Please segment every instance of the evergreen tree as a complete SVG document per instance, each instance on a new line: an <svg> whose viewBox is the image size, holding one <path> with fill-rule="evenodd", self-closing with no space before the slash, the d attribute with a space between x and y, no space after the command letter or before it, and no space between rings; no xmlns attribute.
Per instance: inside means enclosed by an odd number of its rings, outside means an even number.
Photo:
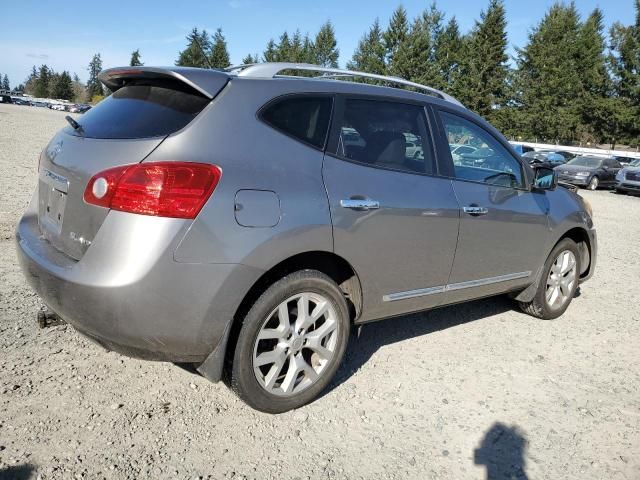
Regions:
<svg viewBox="0 0 640 480"><path fill-rule="evenodd" d="M306 33L303 41L302 52L302 61L306 63L312 64L316 64L318 61L316 54L315 44Z"/></svg>
<svg viewBox="0 0 640 480"><path fill-rule="evenodd" d="M270 39L264 52L263 53L263 62L274 62L278 61L278 48L273 39Z"/></svg>
<svg viewBox="0 0 640 480"><path fill-rule="evenodd" d="M580 27L579 17L574 5L554 4L530 34L527 45L517 53L516 91L518 95L516 101L521 107L521 112L524 118L524 132L527 137L541 141L569 141L573 139L580 120L576 99L580 98L582 87L578 67L575 62L578 57L576 51Z"/></svg>
<svg viewBox="0 0 640 480"><path fill-rule="evenodd" d="M249 54L243 58L241 63L244 64L250 64L259 63L259 58L258 54L252 55L253 54Z"/></svg>
<svg viewBox="0 0 640 480"><path fill-rule="evenodd" d="M636 12L635 23L626 27L617 21L610 29L611 46L610 47L611 51L608 60L612 73L616 94L621 97L629 99L636 105L640 107L640 0L635 0L635 8Z"/></svg>
<svg viewBox="0 0 640 480"><path fill-rule="evenodd" d="M281 62L287 62L290 54L291 46L291 41L290 43L288 32L285 31L281 36L278 44L276 48L276 61Z"/></svg>
<svg viewBox="0 0 640 480"><path fill-rule="evenodd" d="M10 83L7 74L4 74L2 82L2 88L5 90L10 90Z"/></svg>
<svg viewBox="0 0 640 480"><path fill-rule="evenodd" d="M346 63L348 69L383 75L386 71L385 59L387 54L387 50L383 38L383 33L380 27L379 20L376 19L368 32L361 38L350 62Z"/></svg>
<svg viewBox="0 0 640 480"><path fill-rule="evenodd" d="M187 47L182 51L179 54L178 60L175 62L177 66L183 66L205 68L209 68L209 64L207 60L212 48L211 40L205 29L200 32L194 27L191 32L186 38L188 42Z"/></svg>
<svg viewBox="0 0 640 480"><path fill-rule="evenodd" d="M141 66L145 65L141 62L141 56L138 48L137 50L133 51L131 57L130 62L130 66Z"/></svg>
<svg viewBox="0 0 640 480"><path fill-rule="evenodd" d="M299 30L296 30L291 40L289 49L289 53L286 61L296 63L300 63L305 61L304 56L303 46L303 42L301 34Z"/></svg>
<svg viewBox="0 0 640 480"><path fill-rule="evenodd" d="M25 81L23 92L31 95L35 95L35 89L38 77L38 72L34 64L31 72Z"/></svg>
<svg viewBox="0 0 640 480"><path fill-rule="evenodd" d="M99 53L96 53L93 57L88 67L89 77L87 84L87 96L90 102L94 96L103 96L104 92L102 84L98 78L98 74L102 71L102 62L101 57Z"/></svg>
<svg viewBox="0 0 640 480"><path fill-rule="evenodd" d="M51 94L52 98L59 99L72 100L74 97L73 83L71 77L67 71L63 71L62 73L56 75L52 83L51 90Z"/></svg>
<svg viewBox="0 0 640 480"><path fill-rule="evenodd" d="M610 84L606 68L605 45L603 19L603 14L599 9L595 9L581 26L578 32L575 63L581 84L581 96L575 99L580 117L579 123L575 137L582 142L590 141L600 143L607 135L604 131L608 127L596 121L597 115L594 105L604 106L603 102L609 101Z"/></svg>
<svg viewBox="0 0 640 480"><path fill-rule="evenodd" d="M230 60L226 40L219 27L214 34L212 44L210 56L210 66L216 68L227 68L230 64Z"/></svg>
<svg viewBox="0 0 640 480"><path fill-rule="evenodd" d="M630 145L639 146L640 142L640 0L635 0L636 17L634 25L624 26L617 22L610 28L610 52L607 58L612 77L612 89L608 115L604 112L601 116L604 122L603 129L609 142L614 144L618 141L622 141Z"/></svg>
<svg viewBox="0 0 640 480"><path fill-rule="evenodd" d="M442 25L444 14L438 10L434 3L419 16L415 18L410 28L409 33L405 41L401 43L394 56L393 73L406 79L438 88L442 88L443 81L439 74L436 58L436 48L443 30Z"/></svg>
<svg viewBox="0 0 640 480"><path fill-rule="evenodd" d="M456 19L451 18L435 42L435 58L442 89L455 94L458 88L457 83L460 77L459 73L463 52L463 42Z"/></svg>
<svg viewBox="0 0 640 480"><path fill-rule="evenodd" d="M397 52L400 47L406 40L409 33L409 26L407 13L403 6L398 6L396 10L393 13L387 29L383 34L383 38L385 50L385 62L390 73L395 74L394 59Z"/></svg>
<svg viewBox="0 0 640 480"><path fill-rule="evenodd" d="M339 49L337 47L337 42L334 29L331 22L327 20L321 27L315 38L314 44L315 60L317 64L326 67L338 68Z"/></svg>
<svg viewBox="0 0 640 480"><path fill-rule="evenodd" d="M34 95L40 98L44 98L48 97L50 86L51 78L53 73L47 65L41 65L36 78L35 82L34 91Z"/></svg>
<svg viewBox="0 0 640 480"><path fill-rule="evenodd" d="M506 15L502 0L490 0L487 10L482 12L465 42L465 51L462 58L461 73L461 84L458 90L459 99L469 108L477 113L490 119L494 110L505 104L505 90L508 71L507 64L508 57L506 51L507 46L506 23Z"/></svg>

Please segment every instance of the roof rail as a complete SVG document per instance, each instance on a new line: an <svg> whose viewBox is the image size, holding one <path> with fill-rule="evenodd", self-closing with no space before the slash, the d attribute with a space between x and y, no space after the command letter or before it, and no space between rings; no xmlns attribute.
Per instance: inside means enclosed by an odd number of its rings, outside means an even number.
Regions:
<svg viewBox="0 0 640 480"><path fill-rule="evenodd" d="M288 70L318 72L323 74L315 78L327 79L338 78L364 78L377 80L388 83L407 87L411 87L463 107L463 104L455 98L441 91L431 87L399 78L400 77L387 76L343 69L323 67L316 65L300 63L293 63L265 62L267 63L246 64L231 66L225 69L226 72L242 77L253 78L276 78L280 72Z"/></svg>

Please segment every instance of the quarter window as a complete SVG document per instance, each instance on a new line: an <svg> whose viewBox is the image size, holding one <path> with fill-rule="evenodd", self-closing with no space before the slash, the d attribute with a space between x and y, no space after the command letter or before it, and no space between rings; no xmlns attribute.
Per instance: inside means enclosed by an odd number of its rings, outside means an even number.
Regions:
<svg viewBox="0 0 640 480"><path fill-rule="evenodd" d="M450 146L454 167L455 177L464 180L476 181L494 185L510 187L524 187L521 164L509 153L507 149L488 132L475 124L459 116L443 112L440 112L448 142Z"/></svg>
<svg viewBox="0 0 640 480"><path fill-rule="evenodd" d="M424 110L421 106L371 100L346 99L344 113L340 126L340 133L336 154L344 158L370 165L404 171L433 174L433 157L424 115Z"/></svg>
<svg viewBox="0 0 640 480"><path fill-rule="evenodd" d="M331 114L332 98L327 96L306 96L292 96L283 98L267 106L261 115L262 119L271 126L306 143L310 144L318 148L324 147Z"/></svg>

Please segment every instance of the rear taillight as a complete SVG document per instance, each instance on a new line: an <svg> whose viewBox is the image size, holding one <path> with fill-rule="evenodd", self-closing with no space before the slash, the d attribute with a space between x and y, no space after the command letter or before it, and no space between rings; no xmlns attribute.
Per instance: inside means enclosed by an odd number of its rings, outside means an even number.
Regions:
<svg viewBox="0 0 640 480"><path fill-rule="evenodd" d="M87 203L125 212L156 216L191 219L195 218L216 187L221 177L221 169L214 165L186 162L153 162L117 167L100 172L91 178L84 192L84 199Z"/></svg>

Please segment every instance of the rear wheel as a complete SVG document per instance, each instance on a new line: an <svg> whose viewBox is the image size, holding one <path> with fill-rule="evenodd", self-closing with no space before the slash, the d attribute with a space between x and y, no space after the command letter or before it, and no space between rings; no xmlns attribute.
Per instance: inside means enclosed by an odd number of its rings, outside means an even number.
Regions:
<svg viewBox="0 0 640 480"><path fill-rule="evenodd" d="M520 302L520 306L524 312L542 319L554 319L560 316L565 312L574 296L579 283L580 259L578 247L573 240L566 238L559 242L549 255L542 273L535 296L531 302Z"/></svg>
<svg viewBox="0 0 640 480"><path fill-rule="evenodd" d="M592 190L593 191L597 189L599 185L599 180L597 176L594 176L590 181L587 187L588 190Z"/></svg>
<svg viewBox="0 0 640 480"><path fill-rule="evenodd" d="M350 325L349 312L344 296L334 281L320 272L312 270L303 270L291 274L276 282L264 292L251 308L244 320L238 337L231 370L231 386L241 399L254 408L269 413L278 413L297 408L313 400L330 382L342 361L348 341Z"/></svg>

